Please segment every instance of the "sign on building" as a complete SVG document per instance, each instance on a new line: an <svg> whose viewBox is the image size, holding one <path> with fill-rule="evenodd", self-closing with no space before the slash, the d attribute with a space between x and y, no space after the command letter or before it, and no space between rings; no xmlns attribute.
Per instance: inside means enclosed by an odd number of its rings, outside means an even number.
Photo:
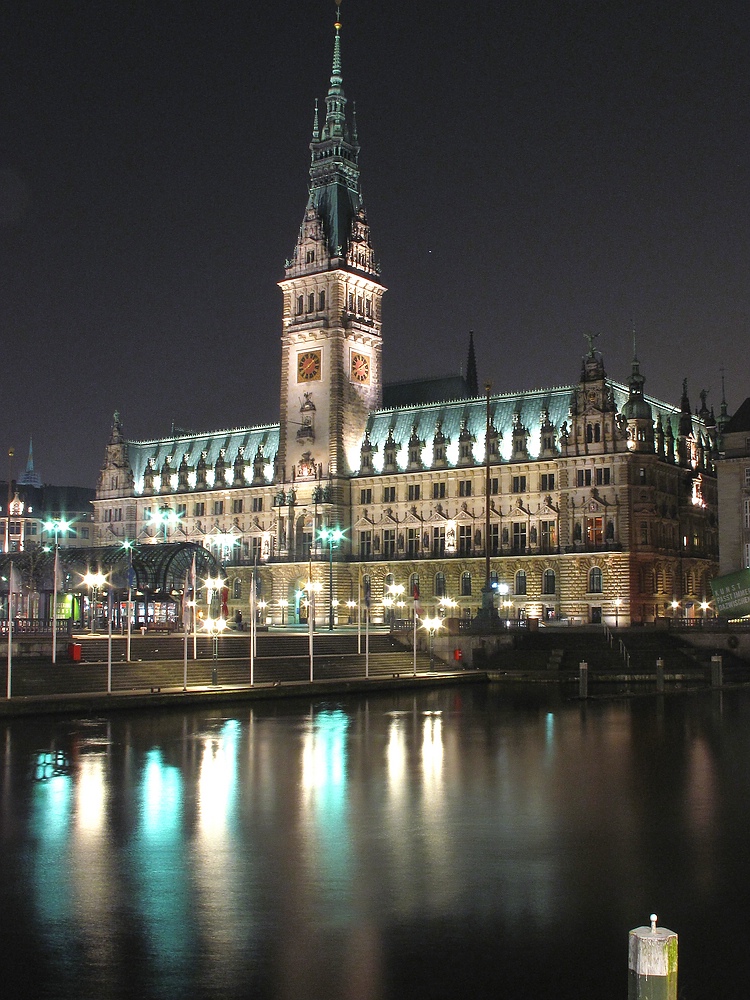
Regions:
<svg viewBox="0 0 750 1000"><path fill-rule="evenodd" d="M710 580L710 584L719 614L733 618L737 618L750 615L750 569L746 569Z"/></svg>

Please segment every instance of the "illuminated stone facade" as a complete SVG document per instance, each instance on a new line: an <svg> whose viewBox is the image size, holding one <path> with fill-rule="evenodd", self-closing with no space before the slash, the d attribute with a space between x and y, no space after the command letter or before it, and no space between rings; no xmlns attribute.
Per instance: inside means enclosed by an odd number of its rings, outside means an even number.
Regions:
<svg viewBox="0 0 750 1000"><path fill-rule="evenodd" d="M274 622L298 622L305 613L301 592L310 575L323 587L321 619L327 614L331 573L337 622L350 622L367 577L374 618L408 617L417 580L421 607L431 608L444 598L457 602L450 616L473 617L482 603L487 548L501 616L612 622L649 621L660 615L694 615L708 593L718 554L715 465L717 428L704 403L699 414L692 414L685 387L679 407L645 396L637 358L626 385L609 379L592 337L577 383L546 389L383 408L381 302L383 292L360 191L356 126L346 115L338 25L324 124L316 116L311 144L310 193L297 243L283 280L280 424L200 434L178 434L150 441L126 441L116 414L97 490L95 530L100 545L128 538L147 544L184 538L211 547L227 568L231 609L247 610L251 567L256 563L265 613ZM318 534L325 526L346 528L346 539L331 554ZM391 606L392 586L404 588Z"/></svg>

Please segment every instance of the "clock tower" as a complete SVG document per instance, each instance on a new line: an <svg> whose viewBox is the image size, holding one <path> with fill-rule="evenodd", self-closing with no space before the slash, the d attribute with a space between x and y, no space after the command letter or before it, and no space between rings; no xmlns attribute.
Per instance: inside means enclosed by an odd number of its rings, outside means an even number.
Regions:
<svg viewBox="0 0 750 1000"><path fill-rule="evenodd" d="M356 118L347 114L341 68L341 23L336 18L333 63L323 123L316 105L312 137L309 198L292 258L286 262L285 279L279 283L283 294L280 436L275 481L306 493L305 483L327 485L332 503L348 501L345 479L359 466L359 448L370 413L381 405L381 300L386 289L381 285L360 188Z"/></svg>

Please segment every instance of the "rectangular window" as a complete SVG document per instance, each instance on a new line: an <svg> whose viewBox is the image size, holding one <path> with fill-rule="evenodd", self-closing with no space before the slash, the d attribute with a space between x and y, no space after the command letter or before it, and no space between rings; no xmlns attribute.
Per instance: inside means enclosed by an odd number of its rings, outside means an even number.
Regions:
<svg viewBox="0 0 750 1000"><path fill-rule="evenodd" d="M547 553L552 552L556 546L555 527L555 522L552 520L544 520L540 522L540 539L541 551Z"/></svg>
<svg viewBox="0 0 750 1000"><path fill-rule="evenodd" d="M383 529L383 555L386 556L391 557L395 555L396 547L396 533L395 529Z"/></svg>
<svg viewBox="0 0 750 1000"><path fill-rule="evenodd" d="M611 467L599 467L595 470L596 474L596 485L610 485L611 481Z"/></svg>
<svg viewBox="0 0 750 1000"><path fill-rule="evenodd" d="M499 480L496 476L490 479L490 495L499 495Z"/></svg>
<svg viewBox="0 0 750 1000"><path fill-rule="evenodd" d="M459 553L463 555L467 555L471 553L472 547L472 525L460 525L458 539Z"/></svg>
<svg viewBox="0 0 750 1000"><path fill-rule="evenodd" d="M224 511L224 500L215 500L213 504L213 515L223 515Z"/></svg>
<svg viewBox="0 0 750 1000"><path fill-rule="evenodd" d="M187 514L187 503L178 503L176 506L176 512L179 517L185 517Z"/></svg>
<svg viewBox="0 0 750 1000"><path fill-rule="evenodd" d="M251 536L249 554L253 561L259 561L261 557L262 545L262 537L257 535L255 536Z"/></svg>
<svg viewBox="0 0 750 1000"><path fill-rule="evenodd" d="M408 487L408 501L415 501L420 499L420 484L410 484Z"/></svg>
<svg viewBox="0 0 750 1000"><path fill-rule="evenodd" d="M491 554L496 555L500 552L500 529L498 524L490 524L490 550Z"/></svg>
<svg viewBox="0 0 750 1000"><path fill-rule="evenodd" d="M587 518L587 541L589 546L594 547L600 547L603 543L603 517Z"/></svg>
<svg viewBox="0 0 750 1000"><path fill-rule="evenodd" d="M406 541L407 543L407 554L412 555L416 555L419 550L420 529L416 528L408 528Z"/></svg>
<svg viewBox="0 0 750 1000"><path fill-rule="evenodd" d="M750 568L750 543L745 543L744 548L744 568Z"/></svg>
<svg viewBox="0 0 750 1000"><path fill-rule="evenodd" d="M446 486L445 482L433 482L433 494L432 492L433 499L440 499L445 498L446 494Z"/></svg>
<svg viewBox="0 0 750 1000"><path fill-rule="evenodd" d="M243 500L240 498L234 498L232 504L232 510L233 514L241 514L243 511Z"/></svg>
<svg viewBox="0 0 750 1000"><path fill-rule="evenodd" d="M83 538L88 539L89 537L89 528L87 527L81 527L80 530L80 537Z"/></svg>
<svg viewBox="0 0 750 1000"><path fill-rule="evenodd" d="M526 493L526 476L524 475L512 476L512 493Z"/></svg>
<svg viewBox="0 0 750 1000"><path fill-rule="evenodd" d="M750 499L744 499L744 526L746 529L750 529Z"/></svg>
<svg viewBox="0 0 750 1000"><path fill-rule="evenodd" d="M205 502L195 502L193 509L193 516L197 517L201 517L205 516Z"/></svg>
<svg viewBox="0 0 750 1000"><path fill-rule="evenodd" d="M252 511L257 513L258 512L262 512L263 508L263 497L252 497Z"/></svg>
<svg viewBox="0 0 750 1000"><path fill-rule="evenodd" d="M513 549L515 553L525 553L527 542L527 526L525 522L513 522Z"/></svg>
<svg viewBox="0 0 750 1000"><path fill-rule="evenodd" d="M472 480L463 480L459 482L459 496L464 497L468 497L472 495Z"/></svg>
<svg viewBox="0 0 750 1000"><path fill-rule="evenodd" d="M364 488L360 490L360 504L372 504L372 488Z"/></svg>
<svg viewBox="0 0 750 1000"><path fill-rule="evenodd" d="M359 532L359 552L360 558L370 558L372 551L372 534L370 530L365 530Z"/></svg>
<svg viewBox="0 0 750 1000"><path fill-rule="evenodd" d="M445 551L445 526L435 526L432 531L433 549L433 555L438 556L444 555Z"/></svg>
<svg viewBox="0 0 750 1000"><path fill-rule="evenodd" d="M744 483L745 487L750 487L750 468L745 468L744 473Z"/></svg>
<svg viewBox="0 0 750 1000"><path fill-rule="evenodd" d="M555 487L555 473L546 473L541 475L540 480L540 492L547 492L554 491Z"/></svg>
<svg viewBox="0 0 750 1000"><path fill-rule="evenodd" d="M383 488L383 503L391 503L396 502L396 486L387 486Z"/></svg>
<svg viewBox="0 0 750 1000"><path fill-rule="evenodd" d="M588 487L592 485L592 470L589 468L585 469L577 469L577 487Z"/></svg>

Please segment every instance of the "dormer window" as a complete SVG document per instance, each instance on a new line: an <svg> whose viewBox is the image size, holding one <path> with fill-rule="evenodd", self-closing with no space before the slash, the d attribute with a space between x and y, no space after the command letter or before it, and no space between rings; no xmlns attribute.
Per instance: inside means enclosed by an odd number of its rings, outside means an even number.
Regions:
<svg viewBox="0 0 750 1000"><path fill-rule="evenodd" d="M306 263L309 264L314 262L315 255L314 250L309 249L306 253Z"/></svg>

